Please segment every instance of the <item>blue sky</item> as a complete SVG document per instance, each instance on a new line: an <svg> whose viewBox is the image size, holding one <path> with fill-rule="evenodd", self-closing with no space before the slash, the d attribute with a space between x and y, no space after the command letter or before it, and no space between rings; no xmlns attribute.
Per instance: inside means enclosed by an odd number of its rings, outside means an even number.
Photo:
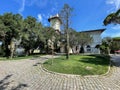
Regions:
<svg viewBox="0 0 120 90"><path fill-rule="evenodd" d="M48 26L49 26L49 23L47 19L52 15L54 15L58 13L65 3L69 4L72 8L74 8L72 19L71 27L76 30L78 31L91 30L103 28L106 28L106 30L107 31L103 32L102 37L111 36L111 37L120 36L120 25L113 25L103 26L103 21L106 16L111 13L117 11L120 7L120 0L1 0L0 3L0 14L4 14L5 12L20 13L24 18L28 16L32 16L36 18L37 18L38 21L42 22L43 25Z"/></svg>

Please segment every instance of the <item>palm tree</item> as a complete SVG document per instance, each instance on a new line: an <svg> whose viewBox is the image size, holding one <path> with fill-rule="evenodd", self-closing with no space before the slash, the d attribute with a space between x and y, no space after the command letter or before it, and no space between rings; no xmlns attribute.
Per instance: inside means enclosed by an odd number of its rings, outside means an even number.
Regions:
<svg viewBox="0 0 120 90"><path fill-rule="evenodd" d="M109 14L104 20L103 22L105 26L112 23L115 24L120 24L120 9L114 13Z"/></svg>

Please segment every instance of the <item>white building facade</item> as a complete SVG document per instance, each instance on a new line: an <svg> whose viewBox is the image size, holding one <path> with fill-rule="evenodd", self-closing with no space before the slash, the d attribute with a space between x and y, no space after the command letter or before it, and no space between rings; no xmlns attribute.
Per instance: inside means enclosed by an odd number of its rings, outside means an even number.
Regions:
<svg viewBox="0 0 120 90"><path fill-rule="evenodd" d="M105 29L98 29L96 30L83 31L83 33L89 33L89 34L92 38L92 42L87 45L84 46L84 49L85 53L91 53L100 54L100 49L98 47L102 44L102 40L101 35L103 31L104 33Z"/></svg>
<svg viewBox="0 0 120 90"><path fill-rule="evenodd" d="M100 49L98 48L97 47L101 45L102 41L101 35L103 31L104 32L105 29L98 29L96 30L83 31L80 33L89 33L89 34L92 38L93 39L92 42L87 45L84 46L84 52L87 53L91 53L100 54ZM61 28L60 30L62 22L60 19L59 15L58 14L56 15L51 17L47 20L50 22L50 26L56 30L56 31L60 32ZM60 49L60 52L63 53L65 52L65 45L62 45ZM72 49L70 47L69 52L69 53L73 53ZM79 51L76 52L80 52L80 44L79 46Z"/></svg>

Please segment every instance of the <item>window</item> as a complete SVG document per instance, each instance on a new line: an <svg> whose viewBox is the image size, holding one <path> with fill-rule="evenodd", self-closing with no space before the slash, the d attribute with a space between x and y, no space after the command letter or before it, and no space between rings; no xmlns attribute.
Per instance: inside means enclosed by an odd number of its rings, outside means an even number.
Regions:
<svg viewBox="0 0 120 90"><path fill-rule="evenodd" d="M90 45L87 45L87 52L90 52L91 50L91 49Z"/></svg>

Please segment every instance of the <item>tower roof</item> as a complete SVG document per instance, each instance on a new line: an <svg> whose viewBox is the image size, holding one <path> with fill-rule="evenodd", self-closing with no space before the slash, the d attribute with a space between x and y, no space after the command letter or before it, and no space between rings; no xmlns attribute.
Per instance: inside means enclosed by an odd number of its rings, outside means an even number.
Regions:
<svg viewBox="0 0 120 90"><path fill-rule="evenodd" d="M57 18L62 24L62 22L58 14L54 15L56 16L52 16L48 19L49 23L52 19L56 19Z"/></svg>

